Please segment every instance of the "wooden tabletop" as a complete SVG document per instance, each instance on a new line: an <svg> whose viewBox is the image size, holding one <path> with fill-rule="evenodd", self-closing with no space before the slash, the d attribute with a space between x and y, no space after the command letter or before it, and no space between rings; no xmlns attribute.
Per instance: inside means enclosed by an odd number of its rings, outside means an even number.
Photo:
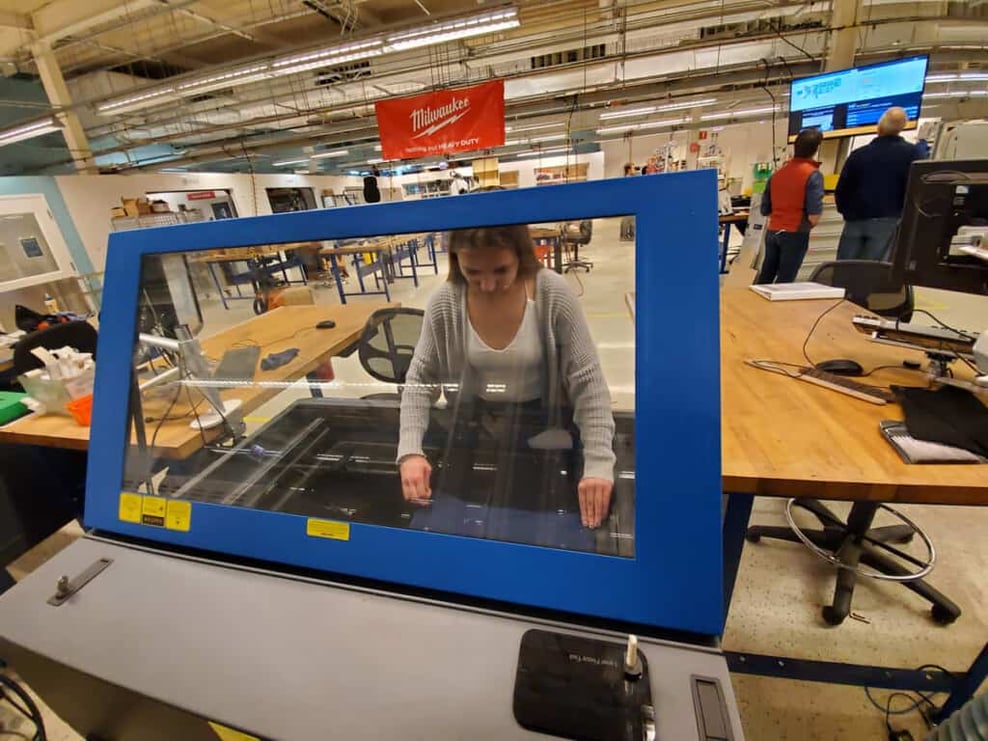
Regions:
<svg viewBox="0 0 988 741"><path fill-rule="evenodd" d="M894 404L879 406L801 381L747 366L745 359L763 359L804 364L801 347L815 319L835 302L829 300L770 302L745 289L723 289L721 296L722 437L724 490L781 496L810 496L814 498L952 504L988 504L988 465L924 465L904 463L879 432L881 420L902 419L902 408ZM877 366L925 359L919 352L872 342L852 328L850 318L864 310L847 303L830 312L819 324L806 350L814 362L832 358L852 358L869 370ZM924 385L924 375L895 367L879 371L859 382L877 385ZM961 378L969 375L960 366L954 370Z"/></svg>
<svg viewBox="0 0 988 741"><path fill-rule="evenodd" d="M358 246L328 247L321 249L319 253L321 257L342 256L369 253L385 252L392 250L392 245L384 241L377 241Z"/></svg>
<svg viewBox="0 0 988 741"><path fill-rule="evenodd" d="M719 216L719 223L723 224L726 223L733 223L746 222L749 218L749 212L735 212L735 213Z"/></svg>
<svg viewBox="0 0 988 741"><path fill-rule="evenodd" d="M396 235L378 238L361 245L350 244L338 247L327 246L320 249L319 253L322 257L360 254L370 252L378 252L393 251L414 239L423 240L429 233L413 233L411 234Z"/></svg>
<svg viewBox="0 0 988 741"><path fill-rule="evenodd" d="M345 305L316 305L280 307L203 339L201 343L204 353L217 362L227 349L254 344L261 346L261 357L295 347L300 351L294 360L274 370L264 371L258 366L255 377L256 382L289 382L299 379L354 342L359 336L369 316L378 309L391 305L383 302L356 302ZM161 423L155 443L155 455L183 459L202 446L202 438L197 430L190 428L191 409L184 393L169 412L167 407L173 393L152 395L148 391L143 411L146 418L159 419L166 414L179 419ZM77 425L71 418L58 415L32 415L0 428L0 443L29 444L82 450L88 448L89 428ZM220 392L224 400L241 399L243 413L248 414L284 389L278 386L252 385ZM326 319L335 320L336 328L317 330L314 324ZM148 423L147 435L150 443L156 423ZM206 437L216 436L219 431L206 431Z"/></svg>
<svg viewBox="0 0 988 741"><path fill-rule="evenodd" d="M533 240L538 239L558 239L561 235L560 230L540 227L533 227L529 229L530 235Z"/></svg>
<svg viewBox="0 0 988 741"><path fill-rule="evenodd" d="M195 255L190 258L191 262L204 263L238 262L263 257L269 257L276 256L281 252L288 250L318 250L322 245L318 242L303 242L301 243L289 243L269 245L259 245L246 247L226 248L222 253L216 252Z"/></svg>

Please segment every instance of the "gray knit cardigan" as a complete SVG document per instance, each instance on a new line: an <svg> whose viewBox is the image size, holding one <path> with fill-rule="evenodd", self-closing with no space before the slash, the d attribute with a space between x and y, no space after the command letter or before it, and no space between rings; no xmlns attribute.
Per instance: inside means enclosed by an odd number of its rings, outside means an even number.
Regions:
<svg viewBox="0 0 988 741"><path fill-rule="evenodd" d="M537 274L534 300L546 359L543 372L543 399L550 411L550 426L559 426L562 406L568 403L573 407L573 417L579 430L584 450L584 476L612 481L616 457L613 451L614 423L609 392L588 326L576 296L563 277L547 269L540 269ZM429 423L429 410L439 397L441 388L467 395L475 395L477 380L466 358L467 332L466 285L446 281L431 297L426 308L422 330L406 378L401 404L398 458L422 452L422 440Z"/></svg>

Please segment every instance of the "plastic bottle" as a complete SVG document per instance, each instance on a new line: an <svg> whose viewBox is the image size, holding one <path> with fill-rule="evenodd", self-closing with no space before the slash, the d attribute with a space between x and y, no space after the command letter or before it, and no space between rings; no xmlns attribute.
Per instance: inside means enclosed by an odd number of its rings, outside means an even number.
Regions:
<svg viewBox="0 0 988 741"><path fill-rule="evenodd" d="M50 294L46 292L44 299L44 305L47 314L58 314L60 310L56 299Z"/></svg>

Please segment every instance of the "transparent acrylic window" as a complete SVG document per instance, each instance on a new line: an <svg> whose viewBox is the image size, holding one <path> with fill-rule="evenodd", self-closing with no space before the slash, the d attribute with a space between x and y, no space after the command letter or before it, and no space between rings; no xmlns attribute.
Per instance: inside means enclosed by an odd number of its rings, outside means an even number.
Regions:
<svg viewBox="0 0 988 741"><path fill-rule="evenodd" d="M463 262L452 268L466 280L450 286L450 248L462 243L463 233L434 232L145 256L142 266L130 409L131 442L126 460L125 489L142 493L328 519L634 557L634 223L630 217L524 225L519 243L517 227L491 226L458 254L474 273L466 277ZM534 254L526 273L493 287L518 302L493 315L487 303L429 301L436 292L473 297L482 290L471 255L504 253L504 229L513 234L508 263L524 250ZM410 448L428 461L427 496L409 496L397 463L398 452ZM589 474L588 455L599 478L613 479L613 488L591 525L581 504L580 481ZM402 417L420 420L421 439L403 440ZM415 415L408 401L408 396L427 399ZM429 352L421 341L423 325L431 326ZM560 257L568 273L547 275ZM501 266L481 260L480 272ZM528 353L514 352L526 336ZM546 391L554 377L560 393ZM614 465L600 467L610 453Z"/></svg>

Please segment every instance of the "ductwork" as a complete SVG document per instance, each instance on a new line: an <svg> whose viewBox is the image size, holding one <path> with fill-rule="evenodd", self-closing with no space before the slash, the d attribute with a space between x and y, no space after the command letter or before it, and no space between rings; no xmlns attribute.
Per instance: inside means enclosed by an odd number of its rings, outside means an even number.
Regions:
<svg viewBox="0 0 988 741"><path fill-rule="evenodd" d="M787 32L788 43L774 34L727 43L700 39L700 29L710 25L708 3L680 6L673 13L666 4L661 10L635 5L636 15L623 19L629 28L623 35L614 30L615 6L604 3L595 27L604 32L580 40L580 44L605 44L607 55L599 61L532 71L531 56L555 49L572 48L572 42L556 35L555 43L541 46L539 37L508 40L476 50L459 47L451 48L440 70L426 54L393 55L371 60L368 79L321 86L317 74L237 90L235 95L183 105L181 111L153 111L126 118L126 125L95 127L95 134L111 135L140 124L150 136L145 141L131 136L129 144L168 140L184 146L212 141L211 151L224 152L222 138L267 140L271 128L281 129L285 142L258 142L258 146L288 146L294 126L310 141L314 130L326 131L326 140L345 133L332 122L347 118L346 135L375 136L376 126L372 116L372 101L421 89L423 73L450 84L478 81L491 75L505 78L509 114L534 100L604 90L613 97L648 80L657 80L656 90L682 94L718 79L717 70L747 70L748 86L765 74L763 59L776 68L775 80L784 69L824 56L827 31L818 27L803 33ZM901 53L985 42L988 23L927 18L877 22L862 29L861 56L873 50L894 49ZM799 22L811 21L818 5L789 5L754 11L751 3L742 3L743 10L722 15L724 23L744 23L764 18L764 14L798 16ZM647 26L660 12L675 23L657 29ZM70 83L82 87L84 79Z"/></svg>

